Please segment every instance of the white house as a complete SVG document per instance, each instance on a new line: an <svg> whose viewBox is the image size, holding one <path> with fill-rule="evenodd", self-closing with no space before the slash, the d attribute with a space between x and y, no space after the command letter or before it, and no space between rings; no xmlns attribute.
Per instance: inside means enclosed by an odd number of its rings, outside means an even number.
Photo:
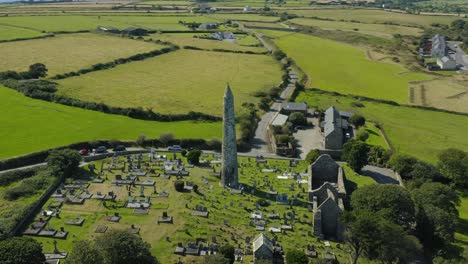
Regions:
<svg viewBox="0 0 468 264"><path fill-rule="evenodd" d="M437 58L437 65L443 70L455 70L456 68L456 61L452 59L453 58L446 56L442 56L444 57Z"/></svg>

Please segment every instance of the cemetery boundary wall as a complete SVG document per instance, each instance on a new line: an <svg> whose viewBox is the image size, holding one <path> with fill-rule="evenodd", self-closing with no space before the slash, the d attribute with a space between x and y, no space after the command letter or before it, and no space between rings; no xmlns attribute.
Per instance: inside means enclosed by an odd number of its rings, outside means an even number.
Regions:
<svg viewBox="0 0 468 264"><path fill-rule="evenodd" d="M16 226L11 232L10 234L11 236L15 236L19 235L21 230L23 230L26 225L30 222L32 221L35 216L43 206L52 194L57 188L60 184L60 183L64 181L66 175L63 175L57 179L47 190L35 204L31 206L31 207L26 215Z"/></svg>

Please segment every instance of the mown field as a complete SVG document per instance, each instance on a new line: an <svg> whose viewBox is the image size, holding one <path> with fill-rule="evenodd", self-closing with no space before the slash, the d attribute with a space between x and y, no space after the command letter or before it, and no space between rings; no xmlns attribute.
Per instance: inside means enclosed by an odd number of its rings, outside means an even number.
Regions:
<svg viewBox="0 0 468 264"><path fill-rule="evenodd" d="M2 126L0 133L0 159L20 155L77 142L101 139L118 139L135 140L141 133L149 137L158 137L162 133L170 132L179 138L204 138L221 137L221 123L211 123L186 121L182 122L158 122L138 120L116 115L112 115L31 99L7 88L0 87L0 122Z"/></svg>
<svg viewBox="0 0 468 264"><path fill-rule="evenodd" d="M115 106L152 108L154 112L167 113L187 113L191 110L221 116L222 112L222 100L226 85L229 81L234 93L237 108L243 103L256 101L252 94L257 91L265 91L280 83L282 73L279 64L269 55L255 55L202 51L180 50L171 53L140 61L118 66L112 69L69 78L59 81L59 92L72 97L90 101L101 102Z"/></svg>
<svg viewBox="0 0 468 264"><path fill-rule="evenodd" d="M313 19L301 18L297 18L288 21L291 23L301 25L318 27L327 30L332 30L351 31L356 33L365 34L388 39L393 39L394 34L417 36L424 32L420 29L412 27L379 24L357 23L350 22L330 21Z"/></svg>
<svg viewBox="0 0 468 264"><path fill-rule="evenodd" d="M146 38L156 39L173 43L181 47L186 46L190 46L205 49L221 49L241 51L266 52L266 50L263 46L257 47L250 47L246 45L255 45L259 43L257 39L249 35L237 34L238 39L233 43L225 41L212 40L208 39L197 38L194 36L203 36L208 34L200 33L165 33L163 34L152 34Z"/></svg>
<svg viewBox="0 0 468 264"><path fill-rule="evenodd" d="M468 117L460 115L431 111L399 106L393 106L386 104L371 102L361 101L365 106L361 108L352 106L351 103L358 100L341 96L339 97L308 91L300 93L296 100L299 102L304 101L308 103L310 107L316 107L325 109L332 105L334 105L341 110L347 110L362 114L369 120L381 123L392 145L397 151L409 154L424 160L435 163L437 154L444 149L452 147L468 151L468 142L466 139L466 132L468 128Z"/></svg>
<svg viewBox="0 0 468 264"><path fill-rule="evenodd" d="M402 25L425 27L429 27L433 23L450 24L454 20L460 18L453 16L430 16L389 12L381 10L349 9L324 9L320 10L290 10L289 13L291 13L306 17L315 17L332 19L336 20L357 21L369 23L383 23L390 22Z"/></svg>
<svg viewBox="0 0 468 264"><path fill-rule="evenodd" d="M0 40L8 40L20 38L29 38L36 37L44 35L44 34L36 30L34 30L23 28L9 26L3 25L0 24Z"/></svg>
<svg viewBox="0 0 468 264"><path fill-rule="evenodd" d="M147 52L163 48L165 46L140 41L127 39L115 36L109 36L102 34L81 33L75 34L59 35L55 37L43 39L28 40L16 42L0 43L0 53L3 57L0 61L0 71L10 70L21 71L27 70L30 65L36 63L42 63L46 65L49 70L50 76L60 73L75 71L92 65L98 63L111 61L120 58L128 57L135 54Z"/></svg>
<svg viewBox="0 0 468 264"><path fill-rule="evenodd" d="M449 79L448 77L436 80L418 83L411 85L410 96L412 92L413 100L410 100L411 103L416 104L429 106L461 112L468 112L468 78L462 78L460 75L456 80L455 78Z"/></svg>
<svg viewBox="0 0 468 264"><path fill-rule="evenodd" d="M269 22L274 22L279 21L279 17L272 16L268 16L256 14L230 14L224 13L226 14L220 13L217 13L213 14L205 15L204 17L220 20L232 20L237 21L235 20L244 21L250 21Z"/></svg>
<svg viewBox="0 0 468 264"><path fill-rule="evenodd" d="M113 27L121 29L129 27L141 27L154 30L188 30L188 28L178 23L179 21L194 22L213 22L213 18L197 15L190 16L178 15L121 15L115 14L111 15L107 14L95 14L91 15L60 15L38 16L16 16L0 17L0 24L31 28L37 30L41 30L49 32L88 30L94 30L99 26Z"/></svg>
<svg viewBox="0 0 468 264"><path fill-rule="evenodd" d="M308 35L300 34L287 34L274 40L274 42L306 72L311 77L311 87L318 88L324 90L390 100L403 103L408 103L408 88L410 81L427 80L432 77L424 74L411 72L401 66L389 63L369 60L365 54L365 49Z"/></svg>
<svg viewBox="0 0 468 264"><path fill-rule="evenodd" d="M176 244L180 242L186 245L198 238L205 239L211 244L211 237L215 236L220 244L228 243L235 246L240 245L242 249L246 244L251 247L251 243L244 243L247 236L253 237L261 233L249 224L250 213L255 210L255 203L262 198L270 201L270 205L258 209L265 215L273 210L282 216L286 212L295 211L294 231L276 234L278 241L286 252L294 248L304 249L307 244L313 244L319 253L330 251L336 254L340 261L344 262L348 259L348 255L336 247L336 243L332 242L332 246L327 248L313 236L309 236L307 231L311 229L311 219L308 212L306 200L308 196L301 192L301 188L306 188L305 184L295 184L293 179L279 180L276 176L287 171L302 172L306 167L307 163L301 162L298 167L290 168L285 160L268 160L268 165L280 171L272 173L262 173L255 165L255 160L248 158L238 158L242 168L239 177L243 186L250 187L256 180L257 186L255 193L245 192L241 195L229 195L224 188L219 187L219 179L213 176L208 176L209 172L208 167L196 167L190 170L190 176L183 179L198 185L201 195L193 192L176 192L173 185L175 178L166 179L157 177L153 174L149 174L152 180L156 182L156 188L159 193L165 190L170 196L162 199L153 193L153 188L147 186L144 190L145 196L151 197L152 205L147 215L135 215L132 209L120 208L128 199L127 190L109 183L115 178L116 170L111 172L105 171L103 177L110 179L101 184L92 183L88 188L90 193L113 191L117 196L117 202L107 202L107 207L103 206L102 202L94 199L86 200L83 205L72 205L66 204L62 207L60 219L53 218L50 224L52 228L58 228L71 218L80 216L86 219L82 227L64 226L70 233L67 239L58 241L57 247L62 251L69 252L75 241L100 236L93 232L98 225L106 225L108 230L117 229L128 229L132 224L140 230L140 235L144 240L152 245L151 252L163 263L174 263L179 259L178 255L173 254ZM269 188L263 184L267 178L278 193L284 193L290 196L299 194L303 196L297 200L292 210L289 206L277 204L273 196L267 197L266 192ZM374 183L372 179L351 172L348 181L358 186ZM209 214L208 218L192 216L191 212L197 205L207 207ZM174 216L173 224L156 224L158 218L163 212L167 212L169 216ZM53 251L53 238L35 238L43 244L45 252ZM203 263L203 257L184 256L180 258L185 263ZM105 215L113 215L116 211L122 218L117 224L105 220ZM269 219L266 223L266 228L283 224L283 219ZM140 195L140 187L132 187L132 195L136 196ZM202 159L211 160L215 158L211 155L203 155ZM117 168L122 166L124 159L120 158ZM250 261L252 256L246 255L245 263ZM295 191L288 190L291 184L295 185ZM96 167L100 167L102 161L97 161ZM152 166L160 173L159 166ZM216 171L221 167L215 164ZM205 176L208 182L202 182ZM361 259L363 263L368 263L365 259ZM347 175L350 170L345 167ZM48 201L53 204L53 198ZM105 160L105 164L111 160Z"/></svg>

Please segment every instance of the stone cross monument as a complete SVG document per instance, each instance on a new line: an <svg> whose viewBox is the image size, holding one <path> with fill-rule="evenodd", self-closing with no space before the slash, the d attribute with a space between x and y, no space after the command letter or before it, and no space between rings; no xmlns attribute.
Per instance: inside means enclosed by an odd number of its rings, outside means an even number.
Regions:
<svg viewBox="0 0 468 264"><path fill-rule="evenodd" d="M235 121L234 102L234 98L230 87L228 83L224 96L223 129L222 158L221 181L221 185L232 188L238 188L238 166L237 155L236 134Z"/></svg>

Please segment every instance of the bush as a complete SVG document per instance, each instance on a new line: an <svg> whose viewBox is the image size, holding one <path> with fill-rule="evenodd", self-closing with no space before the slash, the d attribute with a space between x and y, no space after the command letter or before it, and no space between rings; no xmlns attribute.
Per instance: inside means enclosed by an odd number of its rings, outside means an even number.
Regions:
<svg viewBox="0 0 468 264"><path fill-rule="evenodd" d="M349 121L350 121L351 125L352 124L357 128L358 128L365 125L366 120L362 115L354 114L350 117Z"/></svg>
<svg viewBox="0 0 468 264"><path fill-rule="evenodd" d="M199 164L199 159L202 153L200 150L196 149L197 150L191 150L187 155L187 160L190 164L197 165Z"/></svg>
<svg viewBox="0 0 468 264"><path fill-rule="evenodd" d="M181 155L184 157L186 157L187 153L187 151L188 150L184 149L181 151Z"/></svg>
<svg viewBox="0 0 468 264"><path fill-rule="evenodd" d="M184 190L184 185L185 185L183 180L177 180L174 182L174 186L176 190L176 191L181 192L185 191Z"/></svg>
<svg viewBox="0 0 468 264"><path fill-rule="evenodd" d="M307 119L304 115L303 113L295 112L293 113L291 113L288 119L294 126L303 125L307 125Z"/></svg>
<svg viewBox="0 0 468 264"><path fill-rule="evenodd" d="M257 201L258 205L263 206L261 207L266 207L270 205L269 201L265 199L262 198Z"/></svg>
<svg viewBox="0 0 468 264"><path fill-rule="evenodd" d="M311 150L310 150L306 157L306 159L305 159L308 164L310 164L314 162L315 162L315 161L320 155L320 151L317 149L313 149Z"/></svg>
<svg viewBox="0 0 468 264"><path fill-rule="evenodd" d="M369 138L369 134L366 129L362 128L361 128L357 131L356 135L356 139L361 141L364 142Z"/></svg>
<svg viewBox="0 0 468 264"><path fill-rule="evenodd" d="M20 170L16 170L9 172L3 173L0 178L0 186L5 186L9 185L14 182L24 179L29 178L35 175L36 175L38 169L37 167L35 168L26 169Z"/></svg>

